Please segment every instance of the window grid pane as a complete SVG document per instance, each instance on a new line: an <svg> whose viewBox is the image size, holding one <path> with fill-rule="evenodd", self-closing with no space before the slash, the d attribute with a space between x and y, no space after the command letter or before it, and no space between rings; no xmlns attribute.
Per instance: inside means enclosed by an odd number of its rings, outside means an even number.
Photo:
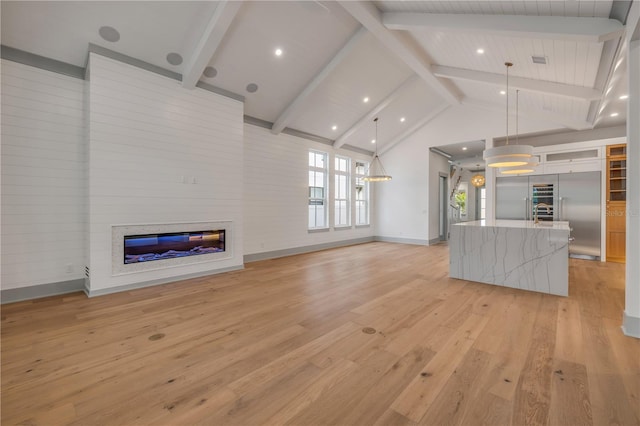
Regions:
<svg viewBox="0 0 640 426"><path fill-rule="evenodd" d="M327 172L326 163L327 154L315 151L309 151L309 171L308 194L309 200L308 229L326 228L328 218L326 213L327 209Z"/></svg>
<svg viewBox="0 0 640 426"><path fill-rule="evenodd" d="M335 187L334 194L335 192L334 219L334 226L351 226L351 216L350 205L351 191L350 180L351 182L350 169L351 159L346 157L336 156L335 159Z"/></svg>
<svg viewBox="0 0 640 426"><path fill-rule="evenodd" d="M358 225L369 225L369 184L364 179L368 167L368 163L362 162L355 162L355 169L355 224Z"/></svg>

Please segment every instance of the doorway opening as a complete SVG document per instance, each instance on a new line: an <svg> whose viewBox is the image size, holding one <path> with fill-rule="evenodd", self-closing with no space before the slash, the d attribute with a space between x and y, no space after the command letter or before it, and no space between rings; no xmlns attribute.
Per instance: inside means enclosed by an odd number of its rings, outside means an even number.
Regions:
<svg viewBox="0 0 640 426"><path fill-rule="evenodd" d="M448 241L448 183L448 178L447 174L440 173L439 176L439 241Z"/></svg>

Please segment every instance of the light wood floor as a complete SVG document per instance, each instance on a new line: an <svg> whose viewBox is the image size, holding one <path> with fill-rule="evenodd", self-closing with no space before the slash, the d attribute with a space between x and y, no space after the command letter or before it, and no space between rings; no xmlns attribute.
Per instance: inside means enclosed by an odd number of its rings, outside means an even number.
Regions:
<svg viewBox="0 0 640 426"><path fill-rule="evenodd" d="M25 424L54 425L58 424L107 425L156 424L260 425L267 424L319 425L429 424L498 425L637 425L640 418L640 340L623 336L620 330L623 301L624 265L571 260L570 297L564 298L448 279L448 247L375 243L253 263L241 271L90 299L76 294L2 306L2 425Z"/></svg>

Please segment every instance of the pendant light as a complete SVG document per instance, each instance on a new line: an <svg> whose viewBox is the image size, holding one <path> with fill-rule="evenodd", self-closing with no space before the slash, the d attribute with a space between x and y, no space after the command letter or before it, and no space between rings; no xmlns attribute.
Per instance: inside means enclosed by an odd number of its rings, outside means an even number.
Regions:
<svg viewBox="0 0 640 426"><path fill-rule="evenodd" d="M471 177L470 181L473 186L477 188L484 186L485 182L485 178L483 175L479 174L478 174Z"/></svg>
<svg viewBox="0 0 640 426"><path fill-rule="evenodd" d="M518 175L522 174L533 173L537 164L538 166L539 157L533 155L530 160L526 164L518 166L508 167L501 167L499 170L501 174L506 175ZM519 102L519 90L516 90L516 145L518 145L519 130L518 126L519 112L518 114Z"/></svg>
<svg viewBox="0 0 640 426"><path fill-rule="evenodd" d="M374 119L376 131L376 140L375 154L371 164L367 171L366 176L362 180L370 182L389 181L393 178L387 174L380 160L377 152L378 142L378 116Z"/></svg>
<svg viewBox="0 0 640 426"><path fill-rule="evenodd" d="M484 150L483 155L488 167L498 168L503 167L523 166L529 162L533 155L533 147L528 145L509 145L509 105L508 101L509 97L509 68L514 65L510 62L506 62L506 82L507 86L506 93L506 145Z"/></svg>

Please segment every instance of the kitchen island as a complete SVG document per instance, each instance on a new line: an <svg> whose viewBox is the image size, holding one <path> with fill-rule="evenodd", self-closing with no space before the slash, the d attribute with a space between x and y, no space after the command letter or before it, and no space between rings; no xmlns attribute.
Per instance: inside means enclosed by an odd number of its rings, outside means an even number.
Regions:
<svg viewBox="0 0 640 426"><path fill-rule="evenodd" d="M532 221L516 220L496 220L491 222L482 220L455 224L451 228L449 244L450 262L450 277L496 285L563 296L568 296L568 275L569 223L564 221L542 222L536 224Z"/></svg>

